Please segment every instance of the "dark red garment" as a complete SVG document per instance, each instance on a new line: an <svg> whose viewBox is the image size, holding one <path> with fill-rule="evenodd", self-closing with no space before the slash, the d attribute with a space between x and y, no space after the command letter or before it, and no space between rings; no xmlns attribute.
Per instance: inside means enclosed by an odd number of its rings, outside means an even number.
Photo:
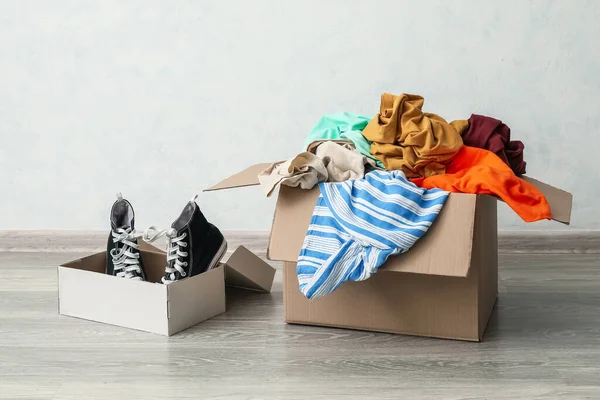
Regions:
<svg viewBox="0 0 600 400"><path fill-rule="evenodd" d="M526 163L523 159L524 144L520 141L510 141L510 128L499 120L490 117L473 114L469 120L469 129L463 133L462 137L464 145L488 150L494 153L513 170L516 175L521 175L525 174L526 168Z"/></svg>

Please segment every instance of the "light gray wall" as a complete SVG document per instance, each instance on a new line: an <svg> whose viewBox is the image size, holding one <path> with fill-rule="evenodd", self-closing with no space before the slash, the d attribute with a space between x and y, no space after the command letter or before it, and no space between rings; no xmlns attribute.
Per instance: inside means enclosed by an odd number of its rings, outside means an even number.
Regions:
<svg viewBox="0 0 600 400"><path fill-rule="evenodd" d="M382 91L419 93L426 98L425 109L449 119L467 118L474 112L501 118L512 128L514 138L525 141L529 174L574 193L573 228L600 229L600 215L596 207L600 193L600 51L600 2L592 0L483 1L341 0L266 1L56 0L52 1L0 0L0 229L106 229L109 209L118 190L136 205L139 227L170 224L190 197L216 181L252 163L290 157L300 150L306 134L323 113L350 111L375 115ZM269 229L274 201L263 198L258 187L229 192L200 194L199 202L208 216L225 229ZM500 229L563 229L557 223L524 224L502 204Z"/></svg>

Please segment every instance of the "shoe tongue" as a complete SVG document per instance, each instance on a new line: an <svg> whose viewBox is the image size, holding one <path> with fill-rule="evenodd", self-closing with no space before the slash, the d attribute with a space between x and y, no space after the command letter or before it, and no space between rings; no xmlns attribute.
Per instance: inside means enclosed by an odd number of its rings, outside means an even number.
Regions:
<svg viewBox="0 0 600 400"><path fill-rule="evenodd" d="M111 224L112 230L122 229L123 230L132 230L132 226L131 225L120 223L122 224L118 224L118 222L111 221Z"/></svg>
<svg viewBox="0 0 600 400"><path fill-rule="evenodd" d="M196 207L196 203L191 201L186 204L179 217L172 223L171 227L177 231L178 233L190 223L194 213Z"/></svg>
<svg viewBox="0 0 600 400"><path fill-rule="evenodd" d="M130 229L131 227L126 225L116 226L113 224L112 223L113 230L119 229L126 230Z"/></svg>
<svg viewBox="0 0 600 400"><path fill-rule="evenodd" d="M172 223L171 228L173 228L179 235L179 232L183 227L178 218L178 220L176 220Z"/></svg>
<svg viewBox="0 0 600 400"><path fill-rule="evenodd" d="M111 213L111 225L114 230L120 228L125 230L134 228L134 223L133 214L130 204L125 200L118 200L113 206Z"/></svg>

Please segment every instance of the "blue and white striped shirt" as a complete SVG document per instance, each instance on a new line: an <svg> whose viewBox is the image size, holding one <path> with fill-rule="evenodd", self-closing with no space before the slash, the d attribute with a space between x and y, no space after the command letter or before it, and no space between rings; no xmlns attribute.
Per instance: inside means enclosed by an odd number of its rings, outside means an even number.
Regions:
<svg viewBox="0 0 600 400"><path fill-rule="evenodd" d="M450 193L439 189L426 190L418 187L407 180L403 172L398 170L390 171L375 170L365 175L364 179L350 180L340 183L319 183L320 193L298 260L297 271L300 289L309 300L331 293L346 281L359 281L367 279L386 261L389 256L403 253L410 249L418 239L424 235L435 220Z"/></svg>

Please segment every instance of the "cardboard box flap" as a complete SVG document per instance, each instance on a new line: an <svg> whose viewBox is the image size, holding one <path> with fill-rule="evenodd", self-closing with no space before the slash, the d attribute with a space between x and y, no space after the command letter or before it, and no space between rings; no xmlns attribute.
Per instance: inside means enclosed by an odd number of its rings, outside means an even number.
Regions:
<svg viewBox="0 0 600 400"><path fill-rule="evenodd" d="M569 225L570 223L572 204L572 194L527 176L521 176L522 179L530 183L543 193L550 206L553 220Z"/></svg>
<svg viewBox="0 0 600 400"><path fill-rule="evenodd" d="M226 285L264 292L270 292L273 282L275 274L275 268L274 268L243 246L239 246L233 253L226 262L225 279Z"/></svg>
<svg viewBox="0 0 600 400"><path fill-rule="evenodd" d="M221 263L225 265L225 285L232 286L252 290L266 292L270 293L276 270L259 257L243 246L239 246L226 261ZM149 256L155 255L164 257L167 254L162 250L140 239L139 244L140 249L151 254Z"/></svg>
<svg viewBox="0 0 600 400"><path fill-rule="evenodd" d="M572 194L527 176L521 176L522 179L532 184L544 194L550 206L553 220L569 225L570 223L572 204ZM271 165L273 163L259 163L251 166L239 172L204 190L205 191L213 191L241 187L259 185L258 174Z"/></svg>
<svg viewBox="0 0 600 400"><path fill-rule="evenodd" d="M391 257L387 261L380 269L380 271L408 272L412 273L443 276L464 277L468 276L471 261L477 200L477 196L466 194L451 193L436 220L425 235L421 238L405 253Z"/></svg>
<svg viewBox="0 0 600 400"><path fill-rule="evenodd" d="M62 264L61 267L77 269L104 274L106 269L106 253L98 253L78 259Z"/></svg>
<svg viewBox="0 0 600 400"><path fill-rule="evenodd" d="M448 276L466 277L470 266L473 237L473 231L477 196L452 193L449 197L439 216L426 234L406 253L392 257L381 267L381 271L389 271ZM306 234L319 193L318 188L307 190L281 186L277 203L267 253L267 257L271 260L290 262L296 262Z"/></svg>
<svg viewBox="0 0 600 400"><path fill-rule="evenodd" d="M213 191L233 188L251 186L259 185L258 177L259 173L269 167L273 163L259 163L251 166L239 172L204 190L205 191Z"/></svg>

